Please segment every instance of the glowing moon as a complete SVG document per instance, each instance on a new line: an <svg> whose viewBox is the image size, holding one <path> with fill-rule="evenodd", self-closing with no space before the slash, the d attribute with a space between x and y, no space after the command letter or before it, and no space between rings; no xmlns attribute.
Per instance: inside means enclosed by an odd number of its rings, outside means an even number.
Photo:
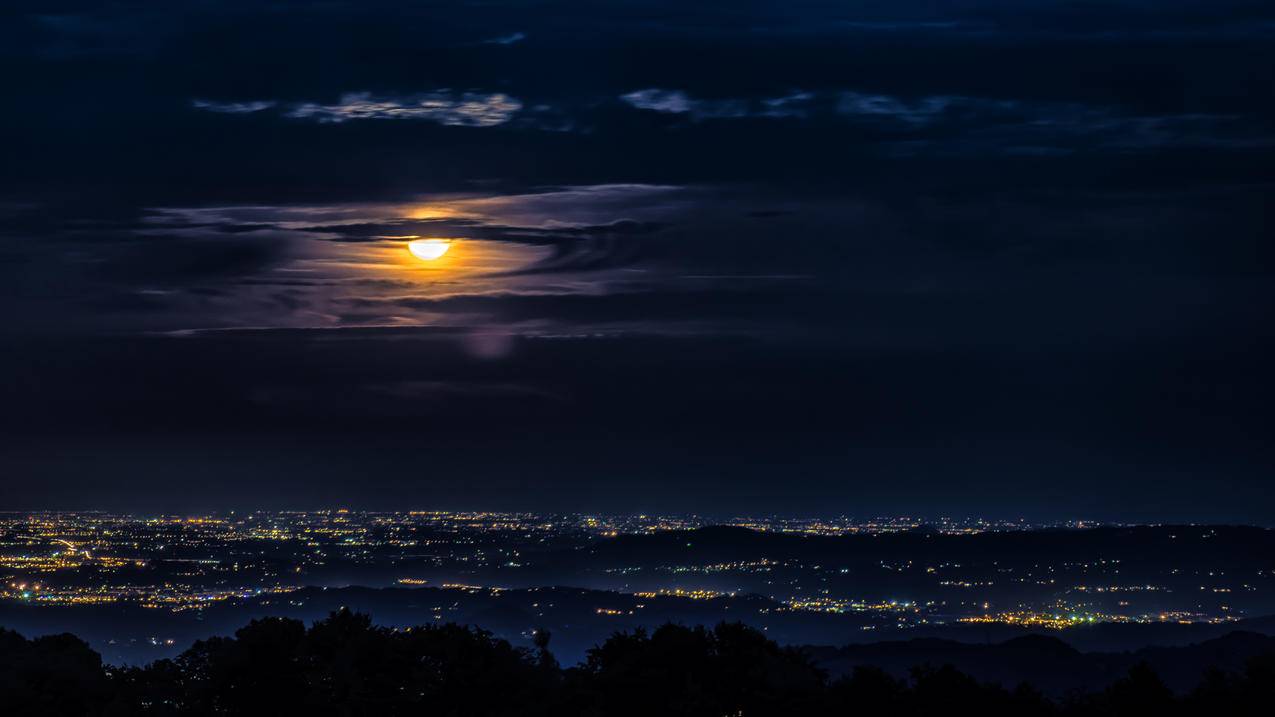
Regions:
<svg viewBox="0 0 1275 717"><path fill-rule="evenodd" d="M408 250L416 257L422 260L429 261L435 260L447 253L450 247L450 242L438 239L421 239L410 241L407 245Z"/></svg>

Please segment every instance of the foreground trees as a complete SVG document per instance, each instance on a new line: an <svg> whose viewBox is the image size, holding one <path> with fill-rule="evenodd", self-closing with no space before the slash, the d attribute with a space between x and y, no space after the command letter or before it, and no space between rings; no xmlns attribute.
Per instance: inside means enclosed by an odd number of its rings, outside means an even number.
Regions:
<svg viewBox="0 0 1275 717"><path fill-rule="evenodd" d="M308 628L296 619L255 620L231 637L200 641L174 660L162 660L143 668L107 668L85 643L69 635L28 639L0 629L0 700L6 714L79 715L575 715L587 716L688 715L725 716L893 714L922 716L962 710L990 716L1159 714L1164 715L1265 715L1275 695L1275 655L1255 660L1244 674L1212 673L1187 697L1174 696L1149 669L1140 666L1105 691L1053 703L1027 685L1011 690L981 683L951 667L918 667L906 681L869 667L831 681L799 651L780 647L757 631L737 623L695 628L667 625L650 632L619 633L591 651L583 664L563 670L549 652L549 633L537 633L534 650L518 648L481 630L450 625L395 630L374 626L368 617L342 610Z"/></svg>

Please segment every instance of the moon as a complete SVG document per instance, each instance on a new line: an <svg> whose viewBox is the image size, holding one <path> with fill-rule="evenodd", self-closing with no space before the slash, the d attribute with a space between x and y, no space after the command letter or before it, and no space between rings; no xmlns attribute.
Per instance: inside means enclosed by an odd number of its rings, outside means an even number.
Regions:
<svg viewBox="0 0 1275 717"><path fill-rule="evenodd" d="M450 248L450 242L439 239L421 239L408 242L407 247L411 254L420 259L426 261L436 260L446 254Z"/></svg>

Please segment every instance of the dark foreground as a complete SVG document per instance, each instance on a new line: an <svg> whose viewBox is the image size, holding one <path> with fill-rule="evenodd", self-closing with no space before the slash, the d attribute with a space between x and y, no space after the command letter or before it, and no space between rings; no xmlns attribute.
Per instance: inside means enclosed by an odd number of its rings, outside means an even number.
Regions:
<svg viewBox="0 0 1275 717"><path fill-rule="evenodd" d="M300 621L276 618L255 620L231 637L202 640L173 660L161 660L142 668L104 666L99 655L73 635L48 636L29 640L11 631L0 631L0 700L9 714L76 715L208 715L212 714L381 715L809 715L878 714L931 715L953 712L987 715L1267 714L1275 694L1275 652L1251 659L1242 671L1206 671L1195 689L1176 696L1149 666L1139 665L1102 691L1051 699L1028 683L1011 688L981 683L950 666L919 665L903 680L872 667L858 667L849 675L831 679L803 651L780 647L758 631L740 624L721 624L712 629L666 625L652 632L618 633L591 651L581 665L563 669L549 652L549 634L537 634L536 649L517 648L485 631L451 624L396 630L375 626L367 616L341 610L307 628Z"/></svg>

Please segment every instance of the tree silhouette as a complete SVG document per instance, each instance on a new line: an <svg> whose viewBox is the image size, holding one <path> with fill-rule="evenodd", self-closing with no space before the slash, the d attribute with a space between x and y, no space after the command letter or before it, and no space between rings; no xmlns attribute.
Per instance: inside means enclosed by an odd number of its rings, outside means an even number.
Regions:
<svg viewBox="0 0 1275 717"><path fill-rule="evenodd" d="M111 698L111 685L98 654L79 638L68 634L46 636L28 640L12 631L0 629L0 703L7 714L78 715L100 711Z"/></svg>

